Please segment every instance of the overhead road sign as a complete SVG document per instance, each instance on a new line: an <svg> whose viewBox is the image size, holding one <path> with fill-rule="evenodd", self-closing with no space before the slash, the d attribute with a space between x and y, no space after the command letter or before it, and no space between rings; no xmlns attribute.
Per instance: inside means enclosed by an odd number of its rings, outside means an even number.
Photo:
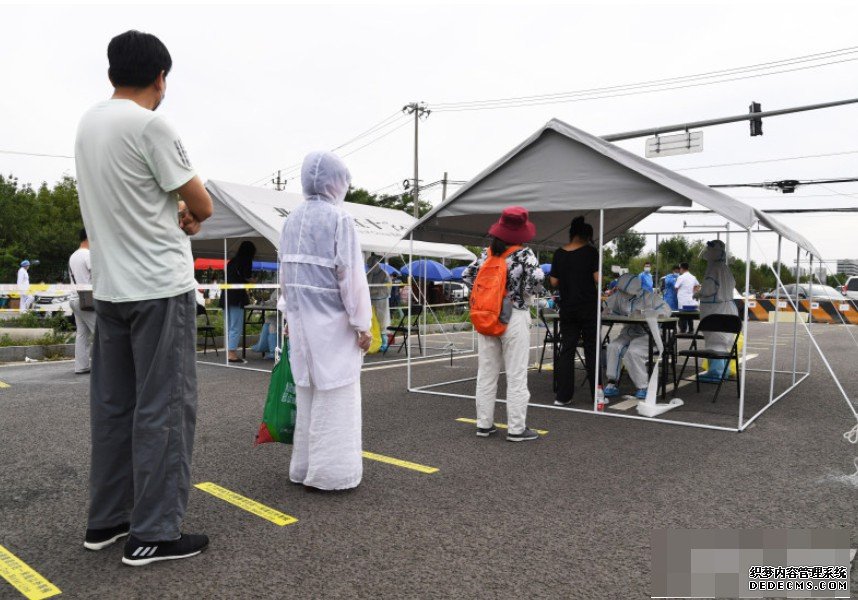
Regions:
<svg viewBox="0 0 858 600"><path fill-rule="evenodd" d="M646 158L654 158L694 153L698 153L703 151L703 131L696 131L694 132L686 132L681 134L662 136L657 135L646 140Z"/></svg>

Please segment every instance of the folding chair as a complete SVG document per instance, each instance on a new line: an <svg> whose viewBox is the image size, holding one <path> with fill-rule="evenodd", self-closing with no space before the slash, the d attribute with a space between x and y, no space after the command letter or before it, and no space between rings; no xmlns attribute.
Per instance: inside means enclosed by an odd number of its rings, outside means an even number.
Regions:
<svg viewBox="0 0 858 600"><path fill-rule="evenodd" d="M723 315L717 314L705 317L700 321L695 333L691 346L688 350L679 351L677 355L686 357L678 378L681 382L688 360L693 357L695 361L695 381L698 394L700 390L699 367L699 359L715 360L726 359L725 368L720 377L717 386L712 402L716 401L725 376L729 372L730 364L735 359L738 366L738 339L743 327L742 319L734 315ZM697 347L698 337L703 338L702 333L722 333L735 335L729 352L723 352L707 349L701 349ZM741 394L741 370L737 368L737 396Z"/></svg>
<svg viewBox="0 0 858 600"><path fill-rule="evenodd" d="M410 333L416 333L418 337L418 346L422 356L422 340L419 325L419 318L423 310L423 306L415 303L411 308L411 317L414 321L408 322L408 311L404 312L399 322L395 327L391 326L387 327L388 331L392 332L393 341L395 341L396 335L400 333L403 335L403 340L396 353L400 352L406 344ZM392 344L382 353L384 356Z"/></svg>
<svg viewBox="0 0 858 600"><path fill-rule="evenodd" d="M207 352L208 340L211 339L213 347L216 353L216 356L219 356L218 347L214 333L214 326L211 325L208 313L204 306L196 304L196 317L204 316L205 324L201 325L198 318L197 327L197 332L203 334L204 348L204 356Z"/></svg>
<svg viewBox="0 0 858 600"><path fill-rule="evenodd" d="M539 314L540 319L546 331L543 342L543 346L540 359L538 371L541 373L544 361L546 348L549 343L552 345L553 351L552 356L556 357L558 352L559 342L559 333L556 340L552 327L546 320L543 310Z"/></svg>

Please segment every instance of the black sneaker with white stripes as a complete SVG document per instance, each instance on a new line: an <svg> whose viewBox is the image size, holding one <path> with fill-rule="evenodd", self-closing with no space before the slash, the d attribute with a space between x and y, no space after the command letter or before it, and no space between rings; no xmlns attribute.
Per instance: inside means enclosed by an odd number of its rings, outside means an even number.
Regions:
<svg viewBox="0 0 858 600"><path fill-rule="evenodd" d="M497 432L497 429L495 425L493 425L488 428L483 428L477 427L476 434L479 437L488 437Z"/></svg>
<svg viewBox="0 0 858 600"><path fill-rule="evenodd" d="M124 523L115 527L100 529L87 529L85 536L84 547L89 550L96 551L101 550L113 544L123 537L130 534L130 523Z"/></svg>
<svg viewBox="0 0 858 600"><path fill-rule="evenodd" d="M142 566L161 561L189 558L197 555L207 548L209 541L207 535L189 534L183 534L178 540L161 542L144 542L131 535L125 545L122 561L125 565L136 566Z"/></svg>

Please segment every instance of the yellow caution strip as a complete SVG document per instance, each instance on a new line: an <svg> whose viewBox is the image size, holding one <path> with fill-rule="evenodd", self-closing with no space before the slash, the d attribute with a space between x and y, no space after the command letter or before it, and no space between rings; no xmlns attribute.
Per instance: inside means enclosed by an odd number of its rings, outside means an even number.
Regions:
<svg viewBox="0 0 858 600"><path fill-rule="evenodd" d="M0 575L5 579L29 600L40 600L53 597L61 594L61 590L51 583L0 544Z"/></svg>
<svg viewBox="0 0 858 600"><path fill-rule="evenodd" d="M397 466L428 474L432 474L438 472L438 468L418 464L370 452L364 451L362 454L364 458Z"/></svg>
<svg viewBox="0 0 858 600"><path fill-rule="evenodd" d="M477 421L473 419L463 418L457 418L456 421L459 422L476 425ZM494 423L495 427L502 429L508 429L508 426L506 424ZM545 435L549 432L547 430L533 429L537 434L541 435Z"/></svg>
<svg viewBox="0 0 858 600"><path fill-rule="evenodd" d="M8 384L2 381L0 381L0 389L10 388L11 386Z"/></svg>
<svg viewBox="0 0 858 600"><path fill-rule="evenodd" d="M195 487L244 510L280 526L285 526L295 523L299 520L294 517L283 513L211 482L205 482L194 485Z"/></svg>

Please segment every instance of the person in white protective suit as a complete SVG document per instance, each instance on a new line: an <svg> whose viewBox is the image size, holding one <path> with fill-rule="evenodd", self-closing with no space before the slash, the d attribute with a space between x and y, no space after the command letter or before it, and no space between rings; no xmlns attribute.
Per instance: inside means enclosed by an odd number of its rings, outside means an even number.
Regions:
<svg viewBox="0 0 858 600"><path fill-rule="evenodd" d="M636 389L634 396L640 399L646 398L649 375L647 368L649 345L648 323L625 325L617 337L608 344L606 352L606 371L608 382L604 389L605 398L616 397L620 393L617 384L620 378L622 365L625 366ZM641 278L627 273L619 278L615 293L608 298L605 314L611 315L644 317L644 311L655 310L658 316L668 316L672 313L669 305L658 295L642 288Z"/></svg>
<svg viewBox="0 0 858 600"><path fill-rule="evenodd" d="M352 218L342 207L351 179L348 169L335 154L315 151L304 159L301 175L305 201L288 216L281 232L279 253L281 290L290 345L290 362L296 385L297 412L290 472L291 481L316 489L337 490L355 488L362 477L361 399L360 374L364 352L370 346L371 306L362 253Z"/></svg>
<svg viewBox="0 0 858 600"><path fill-rule="evenodd" d="M738 315L738 310L733 300L733 293L735 286L735 279L727 265L727 256L725 244L720 240L713 240L708 242L701 255L707 262L707 267L699 294L701 320L710 315L715 314ZM698 377L702 381L716 382L729 376L729 370L726 359L708 360L708 369ZM735 336L728 333L703 333L706 349L727 352L731 349Z"/></svg>
<svg viewBox="0 0 858 600"><path fill-rule="evenodd" d="M381 255L371 254L367 263L367 280L370 285L370 295L372 307L378 321L381 340L380 352L384 353L388 347L388 330L391 321L389 301L392 284L390 276L383 268Z"/></svg>

